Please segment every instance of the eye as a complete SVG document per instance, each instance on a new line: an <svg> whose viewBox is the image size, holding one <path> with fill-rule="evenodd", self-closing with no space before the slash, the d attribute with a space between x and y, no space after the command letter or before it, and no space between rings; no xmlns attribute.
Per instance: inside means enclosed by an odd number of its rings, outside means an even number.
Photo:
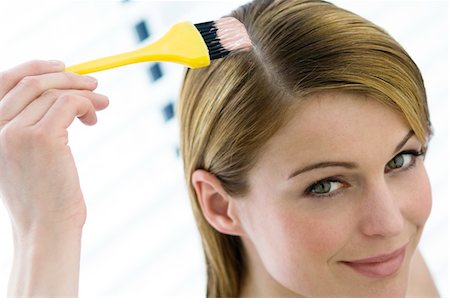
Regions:
<svg viewBox="0 0 450 298"><path fill-rule="evenodd" d="M424 152L420 151L412 150L407 150L409 151L404 151L398 154L387 163L386 166L385 172L388 172L394 170L402 169L407 169L414 166L416 162L417 157L422 156Z"/></svg>
<svg viewBox="0 0 450 298"><path fill-rule="evenodd" d="M348 185L340 181L335 178L326 178L328 179L321 180L316 182L307 188L305 192L306 195L316 197L330 197L336 194L339 190L340 189L347 186Z"/></svg>

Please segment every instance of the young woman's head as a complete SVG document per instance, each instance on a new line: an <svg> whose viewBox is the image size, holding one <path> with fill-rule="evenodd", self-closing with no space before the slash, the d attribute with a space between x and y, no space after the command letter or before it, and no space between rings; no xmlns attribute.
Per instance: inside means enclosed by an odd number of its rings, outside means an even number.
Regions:
<svg viewBox="0 0 450 298"><path fill-rule="evenodd" d="M421 156L425 151L431 131L424 87L419 70L403 48L379 27L360 17L326 2L301 0L279 1L260 0L242 6L231 14L245 25L254 46L254 50L215 61L207 68L187 71L178 108L181 125L181 152L194 212L203 241L208 271L208 297L233 297L242 294L325 296L337 295L376 296L404 296L407 284L409 263L430 210L431 198L428 180Z"/></svg>

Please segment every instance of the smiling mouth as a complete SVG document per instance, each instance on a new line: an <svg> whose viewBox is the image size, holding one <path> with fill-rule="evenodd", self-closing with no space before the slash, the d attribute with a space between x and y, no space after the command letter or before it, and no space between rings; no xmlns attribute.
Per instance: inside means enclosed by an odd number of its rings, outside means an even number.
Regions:
<svg viewBox="0 0 450 298"><path fill-rule="evenodd" d="M349 267L359 273L365 276L373 278L384 278L392 275L399 271L403 263L406 253L407 244L400 248L390 253L367 258L349 261L341 261L341 263Z"/></svg>

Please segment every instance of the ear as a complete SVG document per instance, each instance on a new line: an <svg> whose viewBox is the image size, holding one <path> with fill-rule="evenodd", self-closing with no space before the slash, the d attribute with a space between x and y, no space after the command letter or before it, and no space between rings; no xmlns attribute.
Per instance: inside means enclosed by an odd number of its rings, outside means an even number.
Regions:
<svg viewBox="0 0 450 298"><path fill-rule="evenodd" d="M207 171L199 169L192 174L192 184L195 190L204 216L211 226L221 233L238 236L242 234L241 226L236 213L236 210L233 198L226 193L217 177Z"/></svg>

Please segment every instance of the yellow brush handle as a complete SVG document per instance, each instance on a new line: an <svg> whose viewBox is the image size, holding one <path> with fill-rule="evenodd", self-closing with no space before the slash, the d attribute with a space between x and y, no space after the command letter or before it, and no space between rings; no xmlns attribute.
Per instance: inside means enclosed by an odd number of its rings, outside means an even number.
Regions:
<svg viewBox="0 0 450 298"><path fill-rule="evenodd" d="M66 71L81 74L85 74L113 68L134 63L155 61L172 62L182 64L191 68L195 68L207 66L210 64L208 49L200 33L192 23L188 22L183 22L174 25L163 37L153 43L133 51L128 52L94 60L71 66L66 68Z"/></svg>

